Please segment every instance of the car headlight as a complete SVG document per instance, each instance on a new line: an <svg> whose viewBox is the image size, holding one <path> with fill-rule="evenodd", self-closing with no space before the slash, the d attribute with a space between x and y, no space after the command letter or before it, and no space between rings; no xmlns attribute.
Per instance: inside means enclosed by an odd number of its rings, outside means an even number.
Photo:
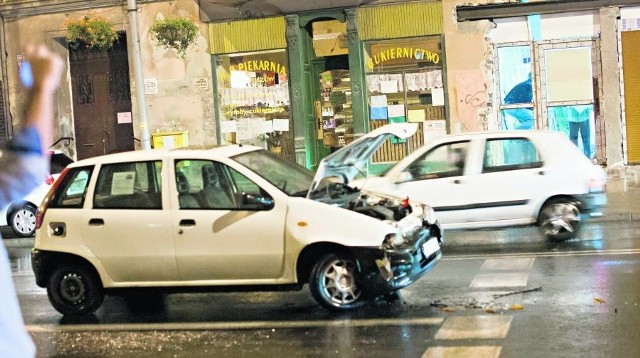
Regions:
<svg viewBox="0 0 640 358"><path fill-rule="evenodd" d="M432 207L425 205L423 207L423 220L427 222L430 226L436 223L436 216L435 212Z"/></svg>
<svg viewBox="0 0 640 358"><path fill-rule="evenodd" d="M405 244L406 240L404 236L400 233L399 232L397 233L393 233L389 234L385 237L384 244L386 246L397 248L400 247Z"/></svg>

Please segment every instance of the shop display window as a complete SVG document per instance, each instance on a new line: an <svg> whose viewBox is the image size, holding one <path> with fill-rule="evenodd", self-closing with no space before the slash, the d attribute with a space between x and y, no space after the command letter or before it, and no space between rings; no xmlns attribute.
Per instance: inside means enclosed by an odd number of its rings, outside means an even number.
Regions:
<svg viewBox="0 0 640 358"><path fill-rule="evenodd" d="M391 122L412 122L419 123L419 129L415 135L406 140L391 139L381 147L373 157L373 163L390 163L398 161L430 139L446 133L446 111L444 93L442 53L440 36L393 40L365 44L365 65L369 112L369 129L373 130Z"/></svg>
<svg viewBox="0 0 640 358"><path fill-rule="evenodd" d="M277 153L281 152L282 144L290 140L290 105L288 85L287 58L285 50L276 50L238 54L222 55L218 57L217 70L220 105L221 132L225 141L230 143L249 144L263 147Z"/></svg>

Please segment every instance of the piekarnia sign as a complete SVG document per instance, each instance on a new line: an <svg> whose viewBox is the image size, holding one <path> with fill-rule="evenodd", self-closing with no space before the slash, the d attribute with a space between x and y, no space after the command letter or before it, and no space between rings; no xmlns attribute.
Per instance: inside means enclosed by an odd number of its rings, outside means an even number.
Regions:
<svg viewBox="0 0 640 358"><path fill-rule="evenodd" d="M367 64L368 68L372 69L385 62L398 59L414 59L417 61L428 61L437 64L440 62L440 54L423 49L406 47L392 47L374 54L368 59Z"/></svg>

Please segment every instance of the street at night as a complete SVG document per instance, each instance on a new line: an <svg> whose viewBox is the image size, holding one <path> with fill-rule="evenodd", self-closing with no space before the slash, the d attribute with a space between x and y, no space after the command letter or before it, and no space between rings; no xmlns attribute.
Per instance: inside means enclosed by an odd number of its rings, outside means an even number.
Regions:
<svg viewBox="0 0 640 358"><path fill-rule="evenodd" d="M107 298L95 315L82 318L67 318L56 312L48 302L45 290L35 286L29 255L32 239L6 239L20 301L27 326L37 345L39 357L92 356L146 356L169 357L218 356L270 356L465 357L529 357L552 356L575 357L635 357L640 335L640 284L636 278L640 269L640 222L604 222L585 225L578 239L565 242L554 242L543 239L535 227L486 231L451 231L446 234L443 259L437 267L414 285L402 290L402 300L391 303L381 301L349 314L335 314L318 307L306 289L296 292L178 294L159 296L154 294Z"/></svg>

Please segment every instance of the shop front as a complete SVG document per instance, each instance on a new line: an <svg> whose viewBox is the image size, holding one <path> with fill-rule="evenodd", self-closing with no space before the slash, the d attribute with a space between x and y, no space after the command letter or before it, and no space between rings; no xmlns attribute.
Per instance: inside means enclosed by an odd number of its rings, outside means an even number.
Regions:
<svg viewBox="0 0 640 358"><path fill-rule="evenodd" d="M243 20L210 24L210 40L216 92L214 99L219 143L242 143L260 146L315 171L321 159L371 130L391 122L417 122L420 129L415 136L407 140L386 143L375 156L370 171L379 171L399 160L433 136L445 134L447 129L444 81L444 63L442 36L442 11L440 2L412 3L288 14L283 17Z"/></svg>

